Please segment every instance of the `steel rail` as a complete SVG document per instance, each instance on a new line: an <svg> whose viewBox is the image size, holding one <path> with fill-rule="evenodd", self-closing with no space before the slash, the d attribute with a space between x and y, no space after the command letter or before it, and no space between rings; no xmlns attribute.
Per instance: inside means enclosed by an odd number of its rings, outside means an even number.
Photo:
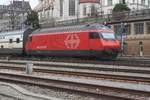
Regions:
<svg viewBox="0 0 150 100"><path fill-rule="evenodd" d="M136 76L131 75L133 76L129 75L123 75L111 73L107 73L106 71L106 73L96 72L89 72L82 70L82 67L81 70L83 71L75 71L69 70L63 69L65 70L59 69L51 69L47 67L48 68L42 68L45 66L39 66L41 67L36 68L38 67L33 68L33 71L36 72L56 74L69 75L80 76L84 77L99 78L118 80L126 81L131 82L140 82L149 83L150 85L150 77L138 76L134 75ZM16 70L25 71L25 65L20 67L21 66L9 65L2 65L1 64L0 69L9 69ZM63 66L56 66L57 68L60 67L60 68ZM53 65L49 65L50 68ZM75 68L76 70L76 67L72 67L70 68ZM53 67L55 67L54 64ZM89 67L85 68L88 69L88 68ZM79 66L78 67L80 70ZM114 72L114 69L113 70ZM144 74L144 71L143 72Z"/></svg>
<svg viewBox="0 0 150 100"><path fill-rule="evenodd" d="M150 74L150 70L146 70L150 67L145 67L137 68L133 66L134 67L129 67L129 65L127 70L127 66L125 69L125 65L123 69L121 66L112 67L108 67L109 65L106 67L102 67L102 64L100 68L99 65L100 64L89 64L77 63L72 63L56 62L45 62L29 61L0 61L0 64L13 64L20 65L24 65L28 63L32 63L36 66L48 66L46 67L54 66L58 68L58 67L62 68L66 68L81 69L96 70L100 71L104 71L119 72L126 72L135 73L139 73ZM78 65L80 64L80 66Z"/></svg>
<svg viewBox="0 0 150 100"><path fill-rule="evenodd" d="M0 72L0 80L3 81L1 80L8 82L14 83L27 84L31 85L44 87L51 88L63 89L64 90L76 92L80 93L84 93L90 95L99 96L103 96L111 98L111 100L133 100L137 99L138 100L138 98L135 98L123 96L119 95L121 91L132 93L136 93L140 94L149 95L149 92L145 91L140 91L129 89L124 89L120 87L121 88L110 87L97 85L91 84L86 84L78 82L67 81L61 80L57 80L53 79L45 78L38 77L25 75L17 74L4 73ZM119 93L118 94L114 94L107 92L103 92L103 93L97 90L102 90L104 89L111 90L112 93L112 89L114 91L119 91Z"/></svg>
<svg viewBox="0 0 150 100"><path fill-rule="evenodd" d="M73 57L71 61L71 59L61 58L61 59L57 57L56 59L54 58L55 59L50 59L50 60L42 58L43 57L39 58L35 58L23 57L15 57L17 58L13 57L9 57L11 58L7 57L10 58L7 60L16 60L20 59L25 60L31 60L44 61L48 61L63 62L68 62L81 63L96 64L112 65L123 66L127 66L142 67L150 67L150 59L132 59L128 58L130 59L124 58L119 58L115 60L108 61L104 61L96 59L86 59L88 60L84 59L80 59L74 58L73 60ZM6 56L5 58L7 58ZM3 60L3 57L2 58Z"/></svg>

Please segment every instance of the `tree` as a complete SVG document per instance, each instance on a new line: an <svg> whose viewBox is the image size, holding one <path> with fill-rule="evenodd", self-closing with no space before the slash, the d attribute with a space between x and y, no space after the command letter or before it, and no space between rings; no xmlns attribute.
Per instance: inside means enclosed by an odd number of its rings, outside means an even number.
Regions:
<svg viewBox="0 0 150 100"><path fill-rule="evenodd" d="M121 4L116 4L114 8L113 9L112 14L113 12L113 18L116 20L121 20L122 18L122 20L126 18L126 16L127 18L126 13L129 13L125 11L130 11L130 8L125 4L119 3Z"/></svg>
<svg viewBox="0 0 150 100"><path fill-rule="evenodd" d="M25 21L25 25L32 26L34 28L39 28L40 25L39 24L38 13L34 11L30 11L29 13L28 11L27 20Z"/></svg>
<svg viewBox="0 0 150 100"><path fill-rule="evenodd" d="M113 12L119 12L126 11L130 11L130 8L125 4L119 3L121 4L116 4L114 8L113 7Z"/></svg>

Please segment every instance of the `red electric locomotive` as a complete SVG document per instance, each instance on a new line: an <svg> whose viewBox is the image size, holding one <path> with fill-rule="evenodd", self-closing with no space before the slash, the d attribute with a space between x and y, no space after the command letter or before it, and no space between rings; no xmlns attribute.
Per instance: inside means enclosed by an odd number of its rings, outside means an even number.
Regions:
<svg viewBox="0 0 150 100"><path fill-rule="evenodd" d="M91 25L82 25L65 27L51 28L39 29L30 34L27 41L26 42L25 50L28 55L37 55L56 56L88 56L101 58L110 59L116 58L120 48L120 44L118 40L115 37L115 35L113 31L107 27L103 25L99 24L93 24Z"/></svg>

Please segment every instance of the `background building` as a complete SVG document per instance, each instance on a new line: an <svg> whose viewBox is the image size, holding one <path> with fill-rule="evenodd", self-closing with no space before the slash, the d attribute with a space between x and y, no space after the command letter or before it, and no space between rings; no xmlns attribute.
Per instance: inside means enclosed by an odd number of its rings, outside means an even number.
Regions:
<svg viewBox="0 0 150 100"><path fill-rule="evenodd" d="M36 12L37 10L39 14L39 18L41 22L45 21L45 22L53 20L61 21L66 20L76 19L85 17L90 16L92 16L98 14L98 10L100 7L100 1L98 0L41 0L38 6L36 7L35 8Z"/></svg>
<svg viewBox="0 0 150 100"><path fill-rule="evenodd" d="M127 22L125 25L126 29L124 33L123 32L124 43L124 47L123 45L124 51L124 55L139 56L150 56L150 45L149 47L150 41L150 21L146 20L134 20L130 22ZM114 24L113 27L115 31L116 34L120 33L121 35L122 33L119 32L120 28L120 24L121 25L119 22L118 24Z"/></svg>
<svg viewBox="0 0 150 100"><path fill-rule="evenodd" d="M37 10L39 14L39 18L42 24L43 23L47 23L48 21L50 22L55 20L59 21L75 19L87 17L91 16L95 16L107 14L111 14L112 12L113 7L114 9L115 4L121 3L125 3L132 11L144 9L148 9L150 6L150 0L40 0L40 1L39 5L35 8L36 12Z"/></svg>
<svg viewBox="0 0 150 100"><path fill-rule="evenodd" d="M2 31L4 29L8 30L6 29L8 29L9 21L9 15L10 14L6 13L8 9L8 6L6 5L0 5L0 31Z"/></svg>
<svg viewBox="0 0 150 100"><path fill-rule="evenodd" d="M27 12L31 10L31 8L29 2L25 1L20 1L14 0L8 5L1 5L0 8L0 31L9 30L13 30L22 28L23 24L26 19Z"/></svg>
<svg viewBox="0 0 150 100"><path fill-rule="evenodd" d="M146 9L150 8L150 0L102 0L102 8L101 8L104 14L111 14L112 12L113 7L114 9L115 4L122 3L127 4L128 7L132 10L137 10Z"/></svg>

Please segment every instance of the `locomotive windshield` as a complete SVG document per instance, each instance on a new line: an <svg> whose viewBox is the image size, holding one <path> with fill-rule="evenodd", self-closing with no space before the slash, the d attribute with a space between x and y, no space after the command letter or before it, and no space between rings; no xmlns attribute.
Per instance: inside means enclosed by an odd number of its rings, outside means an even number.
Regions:
<svg viewBox="0 0 150 100"><path fill-rule="evenodd" d="M90 37L89 35L90 39L101 39L99 38L108 39L116 39L115 34L111 32L90 32Z"/></svg>
<svg viewBox="0 0 150 100"><path fill-rule="evenodd" d="M101 33L102 38L107 39L116 39L115 34L113 33L108 32L105 32Z"/></svg>

